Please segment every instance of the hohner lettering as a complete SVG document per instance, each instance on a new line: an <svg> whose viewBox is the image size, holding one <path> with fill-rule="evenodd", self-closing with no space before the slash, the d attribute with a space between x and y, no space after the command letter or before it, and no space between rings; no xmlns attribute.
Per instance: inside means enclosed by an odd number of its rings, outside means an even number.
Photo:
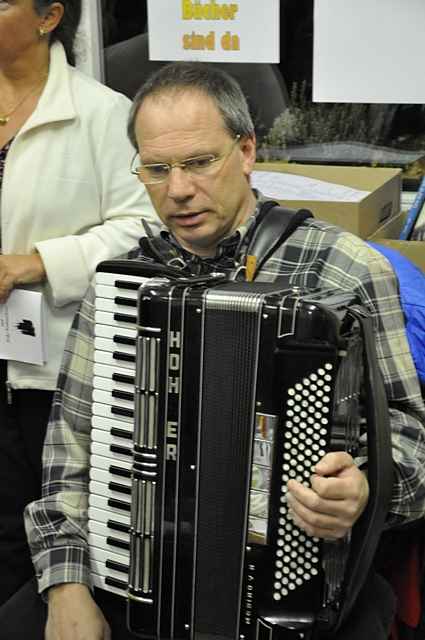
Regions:
<svg viewBox="0 0 425 640"><path fill-rule="evenodd" d="M177 445L177 422L172 422L168 421L167 424L167 444L166 459L176 461Z"/></svg>

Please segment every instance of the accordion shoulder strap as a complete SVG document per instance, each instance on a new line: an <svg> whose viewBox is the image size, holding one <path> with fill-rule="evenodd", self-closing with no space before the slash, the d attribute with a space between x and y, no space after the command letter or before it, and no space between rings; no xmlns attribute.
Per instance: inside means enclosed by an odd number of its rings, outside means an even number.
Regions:
<svg viewBox="0 0 425 640"><path fill-rule="evenodd" d="M247 247L244 252L246 256L255 256L256 262L255 277L264 264L306 219L314 217L310 210L305 209L293 210L282 207L276 202L271 200L263 203L256 217L253 228L249 232L250 236ZM158 265L166 265L178 274L185 269L185 263L177 248L159 235L154 235L143 219L141 220L145 229L145 236L141 237L139 241L143 256ZM128 257L139 257L139 251L134 254Z"/></svg>
<svg viewBox="0 0 425 640"><path fill-rule="evenodd" d="M306 219L314 217L312 212L306 209L294 210L282 207L276 202L271 200L263 203L257 216L256 223L247 250L247 255L255 256L256 260L256 268L254 278L264 264Z"/></svg>
<svg viewBox="0 0 425 640"><path fill-rule="evenodd" d="M346 618L353 605L371 567L380 538L384 528L390 505L394 476L392 454L391 431L388 403L383 380L377 359L371 318L365 314L363 308L354 305L349 312L358 320L364 343L365 407L367 426L368 479L370 490L369 499L366 509L353 530L352 545L356 550L355 554L351 554L347 573L346 594L339 618L339 624Z"/></svg>

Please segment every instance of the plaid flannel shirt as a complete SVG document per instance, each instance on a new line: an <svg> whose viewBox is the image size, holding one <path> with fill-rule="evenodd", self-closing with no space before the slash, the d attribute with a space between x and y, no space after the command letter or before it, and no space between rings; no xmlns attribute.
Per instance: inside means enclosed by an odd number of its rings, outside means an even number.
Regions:
<svg viewBox="0 0 425 640"><path fill-rule="evenodd" d="M405 522L422 517L425 513L425 411L415 370L404 329L404 320L399 301L397 280L386 259L355 236L318 220L310 219L295 231L274 256L265 264L258 277L257 281L272 281L279 275L287 276L293 285L311 288L336 288L356 293L373 318L377 352L389 402L395 477L389 517L390 522ZM55 584L77 582L91 586L87 537L88 479L93 367L94 291L91 287L74 320L66 346L49 424L43 455L44 469L41 499L28 505L25 514L26 526L40 592ZM216 257L209 262L228 270L229 254L242 246L251 220L218 245ZM193 256L183 252L184 259L194 260ZM200 258L195 258L194 267L199 268Z"/></svg>

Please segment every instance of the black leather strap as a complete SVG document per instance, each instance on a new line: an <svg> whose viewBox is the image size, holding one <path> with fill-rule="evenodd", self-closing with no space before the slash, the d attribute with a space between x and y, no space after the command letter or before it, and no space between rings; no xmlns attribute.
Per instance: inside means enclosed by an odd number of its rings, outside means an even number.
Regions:
<svg viewBox="0 0 425 640"><path fill-rule="evenodd" d="M255 228L249 243L246 254L256 256L257 262L253 280L264 264L292 234L306 219L313 217L312 212L306 209L301 209L296 211L282 207L275 201L266 201L262 206L257 218Z"/></svg>
<svg viewBox="0 0 425 640"><path fill-rule="evenodd" d="M383 380L376 354L374 331L371 318L364 312L362 307L352 306L349 313L356 318L363 336L364 359L365 404L367 427L367 454L368 460L367 471L369 487L369 499L365 510L353 529L351 545L355 552L350 555L346 574L345 597L339 615L338 625L345 620L351 610L369 572L387 517L390 505L394 475L394 468L392 454L391 430L388 403Z"/></svg>
<svg viewBox="0 0 425 640"><path fill-rule="evenodd" d="M247 249L244 251L245 255L254 255L257 259L254 279L264 264L306 219L314 216L310 211L304 208L297 211L282 207L276 202L271 200L263 203L255 220L254 227L250 234ZM144 258L152 261L155 265L159 264L175 270L175 274L181 275L183 274L190 275L190 265L186 264L177 248L159 235L154 236L148 226L144 223L146 235L140 238L139 242Z"/></svg>

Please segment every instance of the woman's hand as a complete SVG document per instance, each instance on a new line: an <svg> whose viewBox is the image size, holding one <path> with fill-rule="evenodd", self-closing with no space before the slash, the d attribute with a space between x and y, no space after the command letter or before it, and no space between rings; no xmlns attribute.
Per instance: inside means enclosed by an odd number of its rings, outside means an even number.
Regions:
<svg viewBox="0 0 425 640"><path fill-rule="evenodd" d="M17 285L35 283L43 281L46 275L43 262L39 254L35 253L30 255L0 255L0 303L5 303L13 288Z"/></svg>

